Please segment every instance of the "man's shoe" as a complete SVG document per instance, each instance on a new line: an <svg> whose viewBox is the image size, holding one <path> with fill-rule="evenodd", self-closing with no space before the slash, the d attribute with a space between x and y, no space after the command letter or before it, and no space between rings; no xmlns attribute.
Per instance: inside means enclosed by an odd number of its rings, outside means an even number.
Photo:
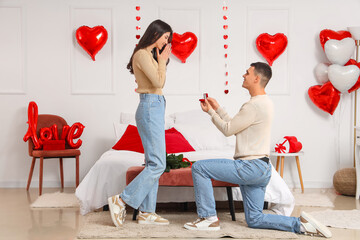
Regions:
<svg viewBox="0 0 360 240"><path fill-rule="evenodd" d="M139 214L137 218L139 224L156 225L169 225L169 221L166 219L160 216L155 213L147 213L139 211Z"/></svg>
<svg viewBox="0 0 360 240"><path fill-rule="evenodd" d="M116 227L118 227L122 226L125 220L126 214L126 208L124 203L120 201L119 195L116 195L109 198L108 197L108 202L110 214L113 222Z"/></svg>
<svg viewBox="0 0 360 240"><path fill-rule="evenodd" d="M211 231L215 231L220 230L220 226L219 219L218 219L215 221L210 221L205 218L200 218L193 222L186 223L184 226L186 229L191 230L198 230Z"/></svg>
<svg viewBox="0 0 360 240"><path fill-rule="evenodd" d="M324 225L319 222L306 212L301 212L300 219L302 225L305 229L306 230L305 234L310 235L319 235L323 237L330 238L332 237L332 234L330 230Z"/></svg>

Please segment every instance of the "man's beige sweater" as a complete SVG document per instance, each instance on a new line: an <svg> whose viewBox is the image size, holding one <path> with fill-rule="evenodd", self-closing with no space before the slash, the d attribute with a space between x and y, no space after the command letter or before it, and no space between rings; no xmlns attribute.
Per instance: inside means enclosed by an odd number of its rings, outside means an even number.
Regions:
<svg viewBox="0 0 360 240"><path fill-rule="evenodd" d="M223 108L219 107L216 112L212 108L208 112L212 119L212 121L221 132L226 136L236 135L236 142L234 159L238 159L249 160L264 157L268 157L270 152L270 143L271 127L273 116L273 106L272 102L267 95L258 95L253 97L241 107L240 111L232 118L229 116Z"/></svg>
<svg viewBox="0 0 360 240"><path fill-rule="evenodd" d="M132 64L134 73L138 86L136 92L141 93L149 93L154 94L163 95L162 90L165 83L166 77L166 61L162 59L158 59L158 63L153 57L151 51L144 49L140 49L134 54Z"/></svg>

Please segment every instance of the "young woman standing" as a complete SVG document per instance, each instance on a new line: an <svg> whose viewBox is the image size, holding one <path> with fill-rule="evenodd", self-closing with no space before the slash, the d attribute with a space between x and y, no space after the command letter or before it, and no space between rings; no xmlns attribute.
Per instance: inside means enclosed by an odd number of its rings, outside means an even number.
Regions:
<svg viewBox="0 0 360 240"><path fill-rule="evenodd" d="M155 20L149 25L135 49L126 68L134 75L138 86L136 91L140 96L140 101L136 113L136 122L139 134L141 138L144 149L145 161L145 168L124 190L120 195L116 195L108 198L109 209L113 222L117 227L122 226L125 220L126 211L125 208L127 204L135 209L139 209L138 224L168 225L169 221L163 218L155 213L159 179L165 169L166 165L165 132L164 122L165 108L165 99L162 92L165 83L166 75L166 66L169 61L169 56L171 52L170 44L172 39L173 32L170 26L166 23L160 20Z"/></svg>

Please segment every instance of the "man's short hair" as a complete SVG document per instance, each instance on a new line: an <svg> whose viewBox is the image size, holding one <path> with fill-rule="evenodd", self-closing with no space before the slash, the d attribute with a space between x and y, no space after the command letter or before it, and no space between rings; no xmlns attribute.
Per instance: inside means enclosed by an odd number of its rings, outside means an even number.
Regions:
<svg viewBox="0 0 360 240"><path fill-rule="evenodd" d="M256 63L252 63L250 66L254 67L254 71L256 75L260 75L261 77L261 84L265 89L265 87L268 83L272 76L272 72L271 67L267 64L263 62L254 62Z"/></svg>

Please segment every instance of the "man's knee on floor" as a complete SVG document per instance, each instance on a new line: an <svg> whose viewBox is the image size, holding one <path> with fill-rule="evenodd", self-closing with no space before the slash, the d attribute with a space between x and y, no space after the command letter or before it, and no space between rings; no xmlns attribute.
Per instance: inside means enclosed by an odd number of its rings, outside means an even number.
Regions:
<svg viewBox="0 0 360 240"><path fill-rule="evenodd" d="M248 217L247 221L248 227L253 228L259 228L259 227L262 223L261 218L262 220L262 216L261 215L257 215L257 216Z"/></svg>

